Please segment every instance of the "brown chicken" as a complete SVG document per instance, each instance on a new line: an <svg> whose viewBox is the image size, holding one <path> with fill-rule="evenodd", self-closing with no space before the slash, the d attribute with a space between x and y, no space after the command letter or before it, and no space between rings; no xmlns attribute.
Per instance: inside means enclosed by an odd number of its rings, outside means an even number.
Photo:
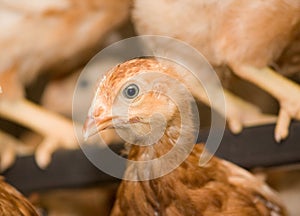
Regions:
<svg viewBox="0 0 300 216"><path fill-rule="evenodd" d="M192 111L192 100L185 95L181 85L182 78L179 71L169 63L155 59L149 58L130 60L114 68L107 73L99 84L88 115L83 134L88 137L100 131L111 128L115 128L126 134L134 145L128 144L128 162L124 177L118 191L116 200L111 215L215 215L228 215L232 216L249 215L270 215L275 216L286 215L285 209L275 193L263 182L248 172L227 161L214 157L203 166L199 166L199 158L204 150L203 144L194 145L195 135L194 115ZM156 135L155 130L159 135L159 139L150 143L148 134ZM179 162L181 155L187 152L190 148L191 152L183 161ZM151 162L140 165L133 162L143 162L151 160ZM171 165L172 171L161 175ZM166 125L164 129L160 135L162 125ZM175 98L169 97L170 91ZM172 152L172 157L165 156ZM183 119L182 114L187 114ZM176 98L176 105L173 99ZM163 160L155 161L162 158Z"/></svg>
<svg viewBox="0 0 300 216"><path fill-rule="evenodd" d="M164 35L176 38L187 42L201 52L213 66L227 65L239 77L253 83L269 93L279 101L280 105L280 109L275 130L275 139L279 141L287 137L289 124L292 118L300 120L300 87L296 84L280 75L269 67L280 55L297 34L300 34L300 0L283 0L265 1L257 0L253 1L243 0L206 0L190 1L176 0L172 1L166 0L134 0L133 18L138 34L147 34ZM227 118L229 125L233 131L238 131L245 122L243 118L245 109L238 109L240 101L228 92L225 91L228 109ZM193 87L195 92L199 98L203 98L203 91L197 87Z"/></svg>
<svg viewBox="0 0 300 216"><path fill-rule="evenodd" d="M0 215L4 215L25 216L38 216L38 215L34 207L24 196L19 193L16 189L4 182L3 178L0 178Z"/></svg>
<svg viewBox="0 0 300 216"><path fill-rule="evenodd" d="M30 102L24 98L24 88L43 72L48 71L52 68L59 69L61 73L66 68L73 68L85 62L100 48L101 42L106 34L125 20L129 12L130 0L121 0L105 1L91 0L85 1L75 0L17 1L12 1L2 0L0 3L0 26L1 30L0 37L0 44L1 48L0 57L1 61L0 66L0 84L1 88L0 101L0 116L6 119L22 125L36 132L44 137L44 141L39 145L36 151L36 156L37 162L41 167L45 167L49 162L51 157L51 153L60 147L69 148L74 148L78 146L72 123L71 121ZM4 149L1 153L2 164L7 167L11 161L12 156L9 161L2 161L9 157L2 156L12 152L12 148ZM57 70L52 70L57 74Z"/></svg>

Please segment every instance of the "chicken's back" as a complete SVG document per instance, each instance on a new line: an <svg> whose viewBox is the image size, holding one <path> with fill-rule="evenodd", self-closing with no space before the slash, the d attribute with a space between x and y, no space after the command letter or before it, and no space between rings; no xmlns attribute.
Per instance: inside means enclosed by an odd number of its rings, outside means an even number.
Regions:
<svg viewBox="0 0 300 216"><path fill-rule="evenodd" d="M33 1L10 1L4 0L0 2L0 26L1 30L0 37L0 45L1 49L0 56L1 61L0 66L0 82L2 74L12 73L16 73L15 77L24 85L32 81L41 72L59 64L63 67L71 62L77 63L91 56L91 53L96 52L107 33L116 27L128 17L130 1L128 0L99 1L93 0L81 1L77 0Z"/></svg>
<svg viewBox="0 0 300 216"><path fill-rule="evenodd" d="M135 0L133 15L136 28L139 34L154 34L170 36L187 42L196 48L214 65L226 64L235 61L245 63L250 63L257 66L264 66L268 64L278 57L286 46L292 39L297 30L299 31L300 15L300 2L297 0L252 1L244 0L215 0L211 1L203 0L198 1L168 0L159 1L155 0Z"/></svg>

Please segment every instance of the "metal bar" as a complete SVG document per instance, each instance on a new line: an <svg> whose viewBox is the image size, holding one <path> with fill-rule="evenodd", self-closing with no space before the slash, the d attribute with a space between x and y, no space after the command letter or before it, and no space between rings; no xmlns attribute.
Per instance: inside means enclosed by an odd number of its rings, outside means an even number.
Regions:
<svg viewBox="0 0 300 216"><path fill-rule="evenodd" d="M80 187L86 185L102 182L113 181L118 180L97 169L85 156L80 149L73 151L59 151L54 154L52 162L46 170L42 170L36 166L33 156L23 157L18 158L15 164L10 169L3 173L7 181L13 185L25 194L34 191L52 188L75 187ZM280 143L276 143L273 137L274 125L267 125L248 128L245 128L242 133L238 135L234 135L226 130L223 139L216 155L220 157L228 160L248 169L259 167L269 167L293 164L300 162L300 122L292 122L290 129L290 134L287 140ZM201 131L199 141L205 141L207 136L208 131ZM103 150L94 146L90 146L91 150L100 155ZM118 152L122 148L122 144L110 147Z"/></svg>

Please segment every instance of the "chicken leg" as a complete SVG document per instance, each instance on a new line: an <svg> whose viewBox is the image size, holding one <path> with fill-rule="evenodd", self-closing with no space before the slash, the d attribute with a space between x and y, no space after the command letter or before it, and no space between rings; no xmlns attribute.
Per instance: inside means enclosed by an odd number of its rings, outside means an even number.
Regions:
<svg viewBox="0 0 300 216"><path fill-rule="evenodd" d="M34 151L34 146L28 146L24 144L24 143L12 136L2 131L0 131L0 171L2 172L4 171L12 165L15 159L16 155L21 155L23 156L32 154Z"/></svg>
<svg viewBox="0 0 300 216"><path fill-rule="evenodd" d="M0 102L0 116L5 116L5 118L11 120L20 124L26 126L36 132L37 132L45 137L44 141L37 147L35 155L37 163L41 168L45 168L49 163L51 159L51 154L59 148L72 149L77 148L78 144L72 122L65 118L49 111L45 110L29 101L25 99L20 99L12 101L8 100L4 98Z"/></svg>
<svg viewBox="0 0 300 216"><path fill-rule="evenodd" d="M0 132L0 166L1 172L7 169L14 161L16 154L17 145L19 145L17 139L15 139L9 135L1 131Z"/></svg>
<svg viewBox="0 0 300 216"><path fill-rule="evenodd" d="M260 125L275 123L277 118L276 116L268 114L264 114L258 107L238 97L230 92L226 90L224 90L225 99L226 105L226 116L229 128L234 133L239 133L242 131L243 127L250 127Z"/></svg>
<svg viewBox="0 0 300 216"><path fill-rule="evenodd" d="M288 128L290 124L291 119L294 118L300 121L300 86L284 77L268 67L261 69L247 65L233 65L232 68L235 74L244 79L257 85L262 89L266 91L278 100L280 104L280 108L276 126L275 131L275 141L279 142L287 137L289 132Z"/></svg>
<svg viewBox="0 0 300 216"><path fill-rule="evenodd" d="M183 82L189 87L191 92L195 98L207 105L210 106L217 111L226 118L229 128L232 132L236 134L241 132L244 127L251 127L251 126L267 124L276 122L276 117L272 115L264 114L259 108L252 104L236 96L230 92L213 84L206 86L212 88L212 93L217 94L221 94L220 90L223 91L225 99L225 111L222 103L211 103L210 100L214 95L210 95L211 98L209 98L204 88L194 76L190 73L185 72L182 76Z"/></svg>
<svg viewBox="0 0 300 216"><path fill-rule="evenodd" d="M227 121L228 126L232 133L237 134L241 132L244 127L252 127L252 126L268 124L276 122L276 116L266 114L262 113L260 109L254 105L236 96L230 92L226 90L224 90L225 101L226 105L226 110L224 114L223 114ZM194 95L203 102L207 105L210 105L208 98L203 97L201 91L197 91ZM219 107L211 107L216 110L221 114L224 112Z"/></svg>

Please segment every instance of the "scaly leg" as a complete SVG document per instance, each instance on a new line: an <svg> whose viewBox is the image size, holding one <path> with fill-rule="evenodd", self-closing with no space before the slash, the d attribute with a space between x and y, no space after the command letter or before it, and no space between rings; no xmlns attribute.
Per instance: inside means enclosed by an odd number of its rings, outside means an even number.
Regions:
<svg viewBox="0 0 300 216"><path fill-rule="evenodd" d="M184 73L183 80L187 86L190 90L194 97L201 101L207 105L210 106L217 111L226 118L229 128L233 133L240 133L243 127L249 127L257 125L267 124L276 122L276 117L272 115L263 114L259 108L252 104L236 96L225 89L218 86L209 85L209 88L212 88L210 92L213 94L217 94L221 96L222 90L224 94L225 104L219 103L218 102L213 104L209 101L206 91L195 77L188 73ZM217 100L217 95L214 98L214 95L210 95L210 99L214 99ZM223 105L225 105L225 110L223 106Z"/></svg>
<svg viewBox="0 0 300 216"><path fill-rule="evenodd" d="M223 112L222 108L218 107L212 107L221 114L223 114L227 121L228 126L232 133L237 134L241 132L244 127L250 127L260 125L268 124L276 122L276 116L266 114L262 113L260 109L254 105L236 96L230 92L224 89L224 92L226 108L225 115ZM204 103L209 106L211 105L207 97L202 94L198 87L193 90L193 95L198 99ZM194 92L197 91L197 93Z"/></svg>
<svg viewBox="0 0 300 216"><path fill-rule="evenodd" d="M273 115L265 114L256 106L234 95L230 92L224 90L225 99L226 103L226 116L229 128L233 133L237 133L241 132L242 128L245 127L250 127L260 125L275 123L277 118Z"/></svg>
<svg viewBox="0 0 300 216"><path fill-rule="evenodd" d="M6 118L29 128L45 137L44 141L37 147L36 154L36 160L38 165L42 168L46 167L50 162L52 153L59 148L73 149L78 147L78 144L72 122L69 120L63 117L44 109L40 106L36 105L25 99L18 99L13 101L7 100L4 97L0 102L0 115Z"/></svg>
<svg viewBox="0 0 300 216"><path fill-rule="evenodd" d="M275 138L277 142L278 142L287 137L289 132L288 127L289 129L290 122L292 118L300 120L300 86L286 78L282 76L268 67L260 69L247 65L234 65L232 68L235 73L242 78L255 84L262 89L266 91L278 100L280 104L280 109L276 126L275 131Z"/></svg>

